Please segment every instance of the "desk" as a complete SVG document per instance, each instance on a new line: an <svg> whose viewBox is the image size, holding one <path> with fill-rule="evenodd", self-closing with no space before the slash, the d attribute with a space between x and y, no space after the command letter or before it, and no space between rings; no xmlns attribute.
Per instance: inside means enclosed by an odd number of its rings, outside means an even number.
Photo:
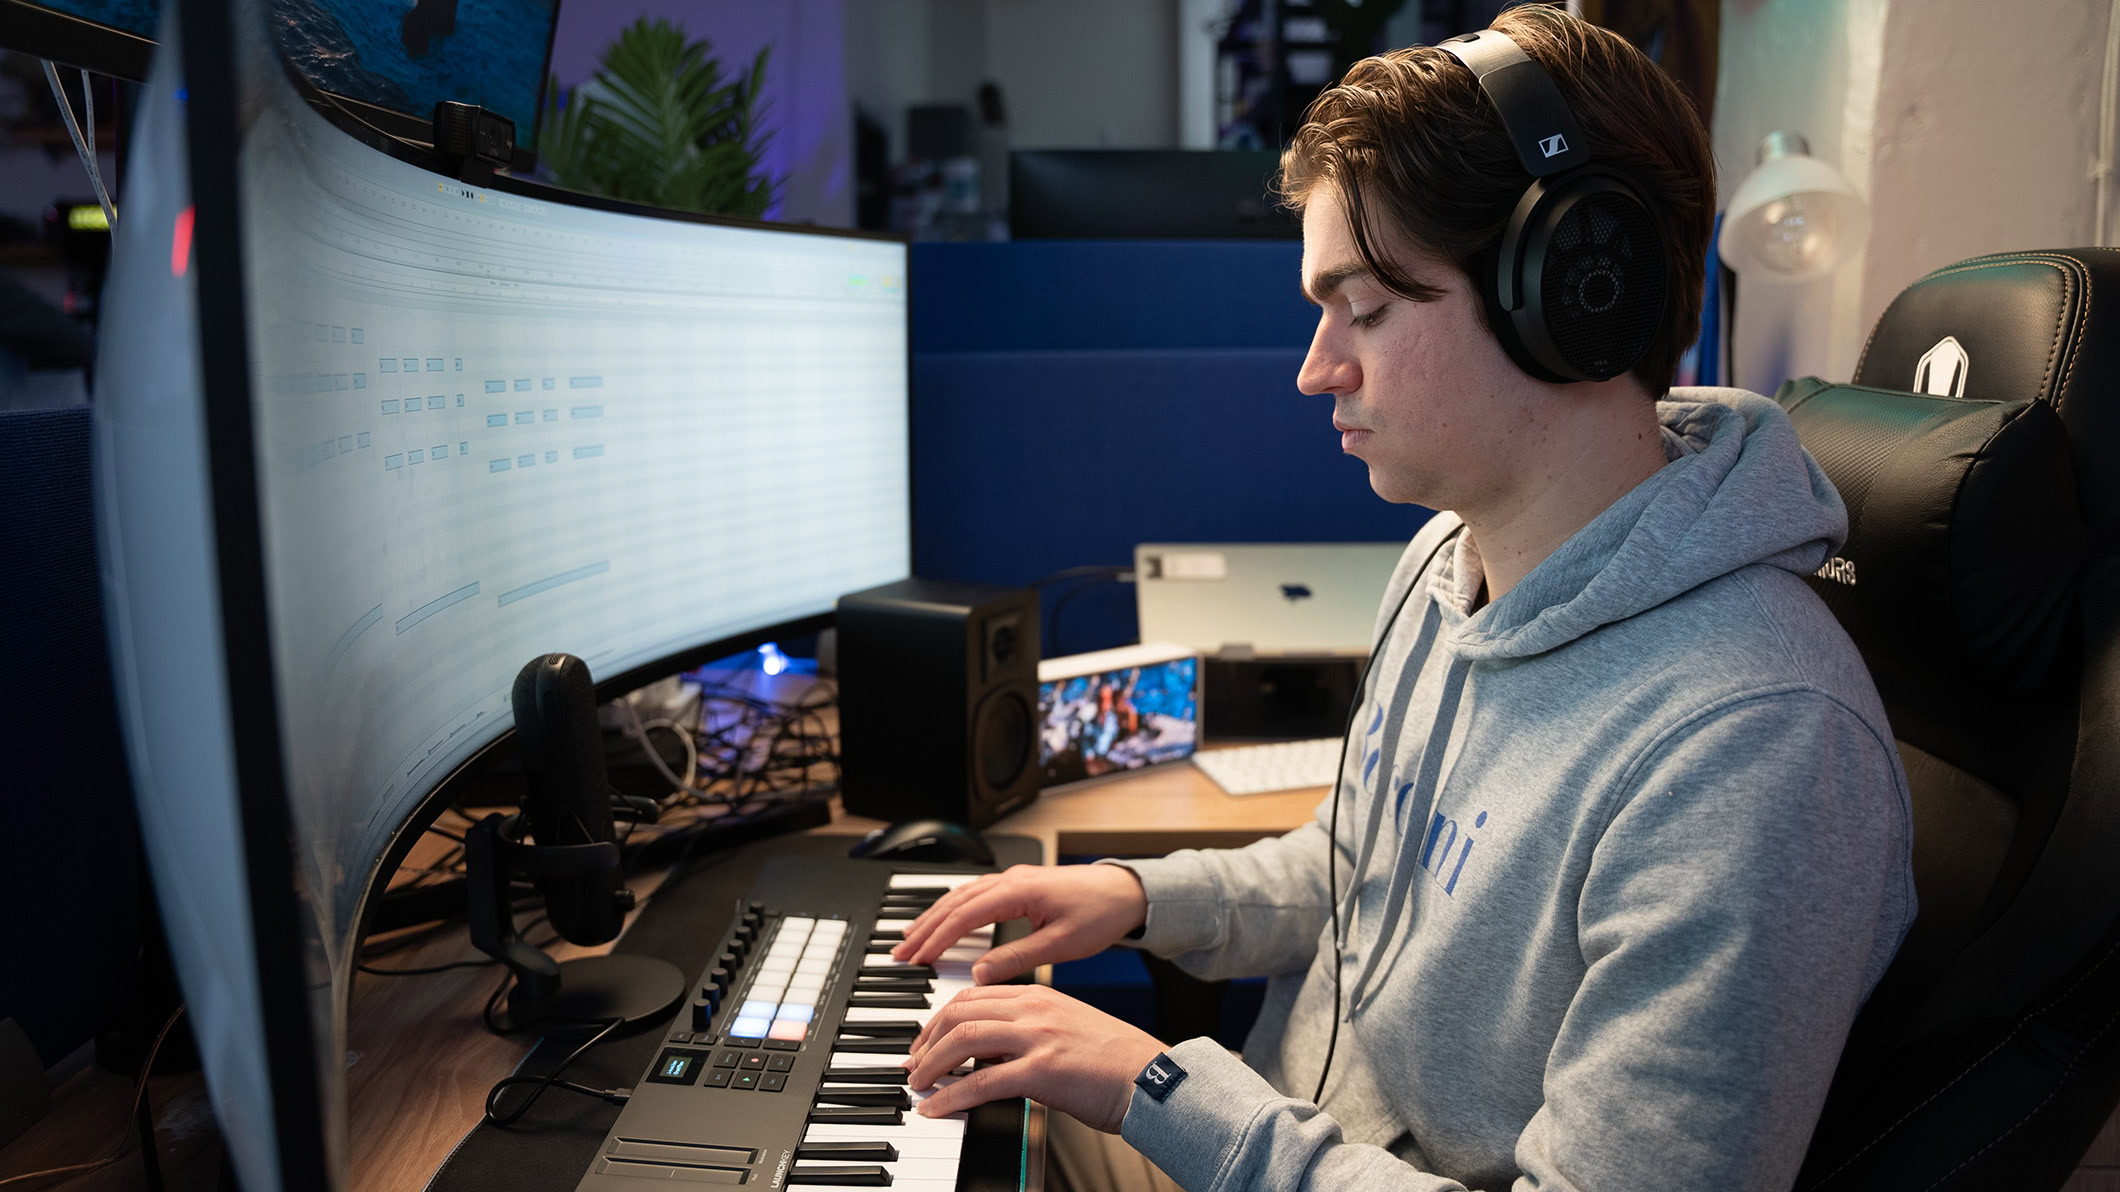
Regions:
<svg viewBox="0 0 2120 1192"><path fill-rule="evenodd" d="M416 978L357 977L349 1022L349 1049L359 1056L347 1073L353 1192L417 1192L479 1117L488 1087L514 1067L528 1048L525 1042L492 1036L479 1026L479 1011L498 979L493 969L470 969ZM1146 775L1107 779L1045 796L987 829L991 832L1035 838L1047 859L1081 853L1150 854L1182 848L1235 846L1286 830L1307 820L1324 790L1231 799L1192 766L1171 766ZM459 928L379 963L405 967L439 964L474 955ZM836 807L833 821L811 833L851 837L881 826L880 821L846 815ZM559 944L549 950L559 958L601 951ZM646 875L634 886L639 893L650 891L661 875Z"/></svg>
<svg viewBox="0 0 2120 1192"><path fill-rule="evenodd" d="M1139 775L1103 779L1047 794L987 830L1039 839L1048 858L1077 855L1160 855L1181 849L1237 847L1285 832L1307 821L1329 789L1325 787L1233 798L1191 765L1176 765ZM819 833L864 833L884 825L883 821L835 813L833 823L813 830Z"/></svg>
<svg viewBox="0 0 2120 1192"><path fill-rule="evenodd" d="M417 1192L479 1118L488 1087L515 1067L529 1048L528 1040L493 1036L480 1026L480 1010L499 979L497 969L474 967L415 977L355 976L348 1025L348 1151L354 1192ZM1038 839L1046 859L1079 854L1148 855L1189 847L1233 847L1298 826L1310 816L1324 789L1232 799L1194 768L1180 765L1143 775L1109 778L1046 795L988 830ZM129 1080L87 1069L59 1092L55 1112L0 1154L0 1178L104 1153L131 1091ZM209 1186L187 1174L212 1172L212 1156L183 1156L171 1134L196 1133L203 1091L193 1076L156 1081L158 1107L182 1112L162 1114L163 1155L175 1161L173 1188ZM375 962L378 967L413 968L479 959L460 924ZM36 1187L124 1192L144 1186L137 1157L127 1156L77 1182L39 1182ZM882 826L880 821L842 814L836 807L833 821L812 833L851 836ZM447 843L430 835L405 863L408 870L425 866ZM547 949L559 959L605 951L555 942ZM651 872L633 881L637 895L653 891L663 875ZM93 1105L93 1113L74 1112L72 1105Z"/></svg>

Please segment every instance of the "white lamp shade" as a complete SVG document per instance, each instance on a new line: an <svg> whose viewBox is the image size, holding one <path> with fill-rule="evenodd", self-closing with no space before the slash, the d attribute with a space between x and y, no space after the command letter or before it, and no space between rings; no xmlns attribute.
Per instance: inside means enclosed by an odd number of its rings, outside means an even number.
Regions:
<svg viewBox="0 0 2120 1192"><path fill-rule="evenodd" d="M1784 153L1769 156L1743 179L1728 205L1718 243L1719 253L1741 276L1779 282L1803 282L1823 277L1860 249L1870 228L1867 205L1836 168L1805 153Z"/></svg>

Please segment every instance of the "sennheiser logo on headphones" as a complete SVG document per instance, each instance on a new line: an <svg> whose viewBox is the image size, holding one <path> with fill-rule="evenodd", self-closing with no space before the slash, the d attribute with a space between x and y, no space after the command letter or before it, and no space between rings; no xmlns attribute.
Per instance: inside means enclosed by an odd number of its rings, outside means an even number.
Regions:
<svg viewBox="0 0 2120 1192"><path fill-rule="evenodd" d="M1541 139L1539 144L1544 157L1549 159L1567 151L1568 147L1563 134L1557 134Z"/></svg>

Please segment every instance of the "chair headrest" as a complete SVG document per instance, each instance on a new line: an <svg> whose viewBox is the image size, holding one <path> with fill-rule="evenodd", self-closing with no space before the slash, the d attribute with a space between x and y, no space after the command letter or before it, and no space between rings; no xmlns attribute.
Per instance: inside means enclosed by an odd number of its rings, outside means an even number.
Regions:
<svg viewBox="0 0 2120 1192"><path fill-rule="evenodd" d="M1806 379L1787 383L1777 395L1805 445L1841 494L1849 514L1849 537L1841 553L1820 569L1814 584L1864 650L1884 649L1909 672L1954 684L1970 681L2030 691L2050 674L2071 626L2076 577L2087 548L2068 433L2053 409L2042 400L1988 401L1892 391Z"/></svg>
<svg viewBox="0 0 2120 1192"><path fill-rule="evenodd" d="M2093 460L2110 461L2120 446L2120 249L2085 248L2015 252L1972 258L1933 272L1902 291L1880 318L1858 364L1852 383L1885 389L2008 402L2038 400L2058 414L2071 442L2085 520L2098 524L2120 519L2120 469L2093 466Z"/></svg>

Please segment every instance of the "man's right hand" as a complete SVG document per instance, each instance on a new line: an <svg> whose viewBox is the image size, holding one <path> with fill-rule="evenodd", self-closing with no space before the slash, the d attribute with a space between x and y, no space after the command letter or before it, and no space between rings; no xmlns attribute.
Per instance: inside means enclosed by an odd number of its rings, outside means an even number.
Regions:
<svg viewBox="0 0 2120 1192"><path fill-rule="evenodd" d="M973 979L981 985L998 983L1042 964L1085 958L1103 950L1145 923L1147 903L1139 878L1130 870L1118 865L1017 866L955 887L914 920L890 955L899 963L928 964L972 930L1016 918L1029 918L1035 930L1024 938L992 948L973 963Z"/></svg>

